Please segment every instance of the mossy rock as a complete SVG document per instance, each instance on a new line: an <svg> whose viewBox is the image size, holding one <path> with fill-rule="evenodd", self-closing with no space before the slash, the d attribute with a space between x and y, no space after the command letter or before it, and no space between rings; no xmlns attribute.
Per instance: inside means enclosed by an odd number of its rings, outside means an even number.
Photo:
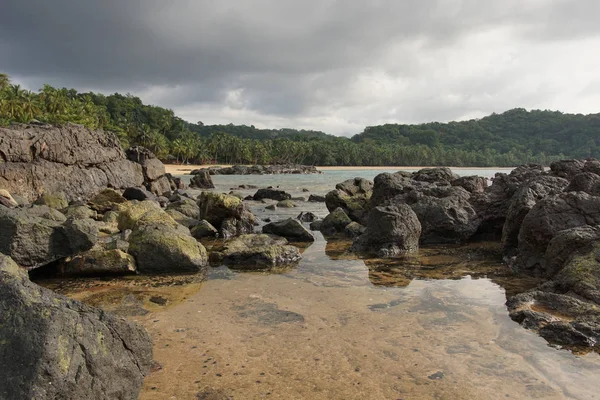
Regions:
<svg viewBox="0 0 600 400"><path fill-rule="evenodd" d="M62 212L67 218L82 219L96 219L98 216L97 212L92 209L86 205L72 205L65 208Z"/></svg>
<svg viewBox="0 0 600 400"><path fill-rule="evenodd" d="M590 250L581 255L574 256L556 276L554 279L564 291L571 291L583 297L600 304L600 241L596 241Z"/></svg>
<svg viewBox="0 0 600 400"><path fill-rule="evenodd" d="M193 199L183 197L178 201L171 203L167 206L167 210L175 210L188 217L194 219L199 219L200 212L199 207Z"/></svg>
<svg viewBox="0 0 600 400"><path fill-rule="evenodd" d="M296 204L291 200L282 200L277 203L277 207L284 208L292 208L296 207Z"/></svg>
<svg viewBox="0 0 600 400"><path fill-rule="evenodd" d="M91 208L99 212L104 212L115 209L120 204L126 203L127 201L121 194L112 189L107 188L97 194L89 200L89 204Z"/></svg>
<svg viewBox="0 0 600 400"><path fill-rule="evenodd" d="M111 249L107 250L96 247L77 256L69 258L62 263L60 269L62 275L75 276L94 276L134 274L136 271L136 266L134 257L119 249Z"/></svg>
<svg viewBox="0 0 600 400"><path fill-rule="evenodd" d="M218 233L217 229L213 226L206 220L202 220L197 223L191 230L191 234L194 238L199 239L210 237L217 237Z"/></svg>
<svg viewBox="0 0 600 400"><path fill-rule="evenodd" d="M221 193L209 192L202 192L198 198L197 203L199 207L199 219L204 219L211 223L214 226L220 226L223 220L230 218L239 218L244 208L242 200L234 196Z"/></svg>
<svg viewBox="0 0 600 400"><path fill-rule="evenodd" d="M118 207L119 214L118 219L118 226L120 230L132 229L141 217L150 211L163 211L155 201L143 201L141 202L135 201L124 203Z"/></svg>
<svg viewBox="0 0 600 400"><path fill-rule="evenodd" d="M205 247L189 234L189 229L177 224L175 228L167 224L155 223L136 226L129 238L129 253L135 257L138 269L142 273L193 272L206 273L207 259Z"/></svg>
<svg viewBox="0 0 600 400"><path fill-rule="evenodd" d="M322 223L320 228L322 233L326 235L333 235L337 233L343 233L346 226L352 222L352 221L345 212L342 208L338 207L323 219Z"/></svg>
<svg viewBox="0 0 600 400"><path fill-rule="evenodd" d="M264 234L249 234L239 236L228 241L221 247L215 250L211 255L211 262L219 263L223 263L233 268L249 270L261 270L270 269L276 267L292 265L296 264L301 258L299 251L296 247L288 245L285 238Z"/></svg>
<svg viewBox="0 0 600 400"><path fill-rule="evenodd" d="M197 219L191 218L174 209L168 209L167 208L166 213L178 223L190 229L197 225L198 225L199 221Z"/></svg>
<svg viewBox="0 0 600 400"><path fill-rule="evenodd" d="M68 200L66 196L63 192L57 192L55 193L45 193L38 197L34 204L39 205L45 205L52 208L57 210L61 210L67 208L69 204L68 205Z"/></svg>

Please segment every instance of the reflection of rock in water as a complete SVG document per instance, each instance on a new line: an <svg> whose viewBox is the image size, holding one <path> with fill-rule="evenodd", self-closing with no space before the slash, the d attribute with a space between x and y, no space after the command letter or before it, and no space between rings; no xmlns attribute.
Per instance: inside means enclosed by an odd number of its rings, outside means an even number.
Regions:
<svg viewBox="0 0 600 400"><path fill-rule="evenodd" d="M259 300L254 300L242 305L234 306L233 310L237 311L239 318L249 318L255 320L257 324L268 325L277 325L282 323L299 322L304 322L304 317L300 314L293 312L279 309L276 304L263 302Z"/></svg>

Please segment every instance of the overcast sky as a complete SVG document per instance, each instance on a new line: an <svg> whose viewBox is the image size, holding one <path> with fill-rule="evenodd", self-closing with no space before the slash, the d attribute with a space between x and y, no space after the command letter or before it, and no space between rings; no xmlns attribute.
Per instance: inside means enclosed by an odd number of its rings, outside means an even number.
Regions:
<svg viewBox="0 0 600 400"><path fill-rule="evenodd" d="M389 122L412 123L475 118L517 107L557 110L578 113L600 112L600 0L160 0L3 0L0 5L0 70L29 89L39 89L43 83L109 93L117 92L139 95L144 102L174 109L177 115L191 122L248 124L260 127L317 129L342 136L360 133L366 126Z"/></svg>

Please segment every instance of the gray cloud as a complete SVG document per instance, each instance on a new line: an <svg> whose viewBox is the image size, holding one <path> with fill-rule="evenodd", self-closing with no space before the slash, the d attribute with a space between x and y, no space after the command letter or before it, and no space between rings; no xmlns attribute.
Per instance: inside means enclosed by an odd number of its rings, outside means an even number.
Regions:
<svg viewBox="0 0 600 400"><path fill-rule="evenodd" d="M385 122L418 122L476 117L514 107L549 108L587 112L600 100L598 92L591 89L600 60L592 51L600 42L600 28L596 22L600 3L590 0L508 0L501 2L493 0L374 0L368 1L296 0L182 0L167 2L156 0L104 0L98 3L72 0L7 0L0 8L0 69L33 90L45 82L85 90L130 92L141 96L144 101L171 108L192 121L241 123L319 129L338 134L358 133L364 126Z"/></svg>

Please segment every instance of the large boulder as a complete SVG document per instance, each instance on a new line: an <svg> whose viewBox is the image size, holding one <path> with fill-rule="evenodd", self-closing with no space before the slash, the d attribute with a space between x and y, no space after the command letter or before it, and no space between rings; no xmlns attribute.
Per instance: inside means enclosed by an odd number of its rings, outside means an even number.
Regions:
<svg viewBox="0 0 600 400"><path fill-rule="evenodd" d="M201 189L210 189L215 187L211 177L208 170L198 170L190 180L190 188Z"/></svg>
<svg viewBox="0 0 600 400"><path fill-rule="evenodd" d="M352 251L363 253L368 253L375 254L379 257L392 257L418 250L419 242L419 238L421 234L421 224L417 216L410 206L403 204L393 204L385 206L379 206L372 209L369 214L366 230L354 242L352 246Z"/></svg>
<svg viewBox="0 0 600 400"><path fill-rule="evenodd" d="M278 201L287 200L291 200L292 196L284 191L270 188L259 189L253 196L253 200L258 201L265 199L269 199Z"/></svg>
<svg viewBox="0 0 600 400"><path fill-rule="evenodd" d="M112 189L107 188L94 195L88 202L89 206L94 210L103 213L112 210L127 201L121 194Z"/></svg>
<svg viewBox="0 0 600 400"><path fill-rule="evenodd" d="M178 201L170 203L167 207L167 210L175 210L188 217L194 219L199 219L200 214L200 210L198 204L194 200L189 198L181 197L182 198Z"/></svg>
<svg viewBox="0 0 600 400"><path fill-rule="evenodd" d="M476 176L463 176L451 181L451 186L458 186L462 187L470 193L483 193L488 186L488 179L484 177Z"/></svg>
<svg viewBox="0 0 600 400"><path fill-rule="evenodd" d="M123 231L127 229L133 229L137 222L144 216L150 212L160 212L162 211L158 203L151 201L133 201L121 204L118 208L119 213L117 219L119 230ZM164 218L168 221L169 219L174 222L166 212Z"/></svg>
<svg viewBox="0 0 600 400"><path fill-rule="evenodd" d="M0 163L0 186L13 194L24 196L31 203L42 193L51 193L64 192L68 200L85 199L107 187L118 189L134 186L141 186L144 182L144 174L140 165L126 159L117 138L111 133L100 130L90 130L79 125L68 124L61 127L46 125L12 125L6 128L0 128L0 155L4 162Z"/></svg>
<svg viewBox="0 0 600 400"><path fill-rule="evenodd" d="M194 238L198 239L207 238L215 238L218 234L218 230L207 221L205 220L201 220L195 226L191 228L191 234Z"/></svg>
<svg viewBox="0 0 600 400"><path fill-rule="evenodd" d="M544 257L545 263L545 275L551 278L555 276L575 254L581 254L591 251L593 246L600 238L600 226L593 226L585 225L560 231L552 238L548 244Z"/></svg>
<svg viewBox="0 0 600 400"><path fill-rule="evenodd" d="M594 226L600 224L600 197L592 196L583 192L568 192L548 197L538 202L525 217L522 223L518 238L518 253L512 268L518 271L539 274L543 276L550 276L554 271L549 271L545 255L550 241L561 231L572 228L583 227L587 225Z"/></svg>
<svg viewBox="0 0 600 400"><path fill-rule="evenodd" d="M144 185L149 191L158 196L161 196L176 190L178 186L171 175L167 174L164 166L150 150L140 146L135 146L126 150L126 155L128 160L136 163L141 166L144 180ZM131 186L141 186L139 185L128 185Z"/></svg>
<svg viewBox="0 0 600 400"><path fill-rule="evenodd" d="M384 173L377 175L374 179L373 193L371 199L371 206L374 207L382 204L386 201L395 197L406 193L413 190L419 190L424 187L428 187L432 184L422 181L416 181L412 179L412 174L402 171L394 173Z"/></svg>
<svg viewBox="0 0 600 400"><path fill-rule="evenodd" d="M340 206L352 220L359 222L364 222L368 213L370 204L370 199L373 193L373 183L363 178L357 178L359 177L342 182L336 185L336 189L329 192L326 196L325 201L327 209L331 212Z"/></svg>
<svg viewBox="0 0 600 400"><path fill-rule="evenodd" d="M563 190L566 192L576 192L578 191L585 192L591 195L596 196L600 195L600 176L594 173L590 172L584 172L574 176L567 187Z"/></svg>
<svg viewBox="0 0 600 400"><path fill-rule="evenodd" d="M412 179L417 181L432 182L442 182L449 183L459 178L456 174L452 173L451 169L447 167L438 167L434 168L425 168L415 172L412 175Z"/></svg>
<svg viewBox="0 0 600 400"><path fill-rule="evenodd" d="M95 247L90 250L66 259L60 266L60 274L68 276L92 276L121 275L134 274L136 271L136 265L134 257L120 249L106 249L99 246Z"/></svg>
<svg viewBox="0 0 600 400"><path fill-rule="evenodd" d="M551 174L555 176L561 177L570 180L580 173L584 172L585 164L584 160L571 159L569 160L562 160L554 162L550 165Z"/></svg>
<svg viewBox="0 0 600 400"><path fill-rule="evenodd" d="M294 242L313 242L315 239L311 232L306 229L299 220L291 218L286 219L286 220L269 223L262 228L263 233L271 234L283 237Z"/></svg>
<svg viewBox="0 0 600 400"><path fill-rule="evenodd" d="M540 175L532 178L522 184L512 197L503 228L502 235L502 241L505 255L509 257L513 256L518 244L518 235L524 218L535 204L539 201L549 196L561 193L570 182L562 178L552 176Z"/></svg>
<svg viewBox="0 0 600 400"><path fill-rule="evenodd" d="M68 200L66 196L63 192L59 192L55 193L44 193L39 196L33 204L40 205L46 205L49 207L59 210L66 208L69 204Z"/></svg>
<svg viewBox="0 0 600 400"><path fill-rule="evenodd" d="M293 265L301 259L301 255L296 247L288 245L285 238L264 234L251 234L249 235L242 235L228 241L221 247L216 249L211 254L211 262L219 263L223 263L234 268L253 270L260 270Z"/></svg>
<svg viewBox="0 0 600 400"><path fill-rule="evenodd" d="M145 376L149 371L153 359L151 338L143 328L133 323L78 302L56 294L29 281L26 272L18 267L10 258L0 254L0 313L2 320L0 327L0 359L6 363L0 370L0 399L137 399Z"/></svg>
<svg viewBox="0 0 600 400"><path fill-rule="evenodd" d="M204 219L219 230L219 234L225 238L237 235L251 233L254 231L255 217L246 207L240 199L234 196L212 192L202 192L198 198L197 203L199 207L199 219Z"/></svg>
<svg viewBox="0 0 600 400"><path fill-rule="evenodd" d="M553 279L556 283L559 290L566 293L573 293L584 298L593 301L600 306L600 240L598 237L598 230L595 230L596 239L590 242L585 246L574 252L562 268Z"/></svg>
<svg viewBox="0 0 600 400"><path fill-rule="evenodd" d="M29 208L20 208L10 209L0 206L0 252L13 258L19 265L29 268L36 268L57 260L92 248L98 238L98 228L94 221L87 219L79 220L71 219L67 220L62 214L46 206L33 206Z"/></svg>

